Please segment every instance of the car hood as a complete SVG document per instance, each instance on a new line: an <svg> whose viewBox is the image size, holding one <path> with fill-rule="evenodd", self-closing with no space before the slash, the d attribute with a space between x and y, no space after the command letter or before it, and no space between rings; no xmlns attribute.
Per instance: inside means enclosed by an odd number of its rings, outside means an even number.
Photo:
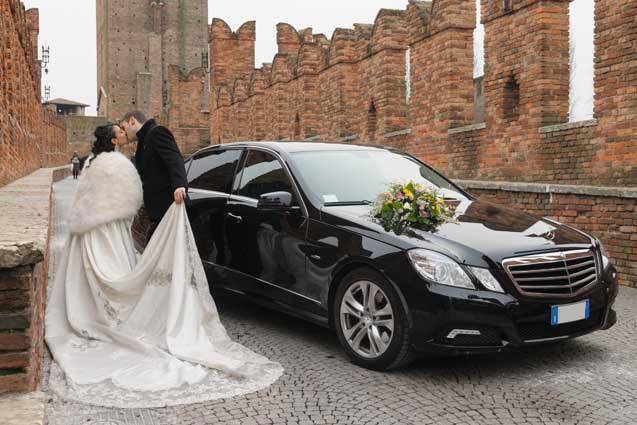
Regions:
<svg viewBox="0 0 637 425"><path fill-rule="evenodd" d="M331 206L322 208L322 220L327 223L341 227L393 245L403 249L424 248L442 252L463 263L476 266L492 266L493 262L498 264L505 258L533 253L563 249L589 247L592 243L591 238L572 228L543 219L537 218L523 212L481 200L465 200L457 206L453 221L449 221L432 231L410 230L401 235L385 230L370 218L370 206Z"/></svg>

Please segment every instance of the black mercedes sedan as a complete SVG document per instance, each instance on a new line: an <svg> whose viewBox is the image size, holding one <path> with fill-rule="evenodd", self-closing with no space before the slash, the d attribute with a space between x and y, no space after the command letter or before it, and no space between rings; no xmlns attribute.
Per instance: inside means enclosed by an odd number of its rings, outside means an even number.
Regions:
<svg viewBox="0 0 637 425"><path fill-rule="evenodd" d="M617 294L617 273L599 239L569 226L477 199L429 166L407 153L388 148L313 142L245 142L206 147L186 160L189 184L188 213L197 244L212 289L241 294L267 306L334 329L346 353L359 365L380 371L401 366L418 354L494 351L567 339L610 327L617 321L612 307ZM431 231L415 230L398 235L385 229L370 216L370 203L393 182L411 181L434 188L455 207L454 219ZM143 218L133 225L138 245L143 241Z"/></svg>

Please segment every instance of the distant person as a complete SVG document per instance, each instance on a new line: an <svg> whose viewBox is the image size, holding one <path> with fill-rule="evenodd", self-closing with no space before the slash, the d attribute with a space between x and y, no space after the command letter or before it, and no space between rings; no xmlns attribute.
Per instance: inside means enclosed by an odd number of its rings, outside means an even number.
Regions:
<svg viewBox="0 0 637 425"><path fill-rule="evenodd" d="M74 151L71 161L73 178L75 180L77 180L80 170L80 159L78 155L77 151Z"/></svg>
<svg viewBox="0 0 637 425"><path fill-rule="evenodd" d="M183 157L176 143L172 132L167 128L158 124L154 119L148 119L141 111L130 111L120 121L120 127L125 131L128 142L138 142L134 158L134 162L141 179L143 188L144 208L151 223L146 239L149 240L172 203L181 204L187 197L187 180Z"/></svg>

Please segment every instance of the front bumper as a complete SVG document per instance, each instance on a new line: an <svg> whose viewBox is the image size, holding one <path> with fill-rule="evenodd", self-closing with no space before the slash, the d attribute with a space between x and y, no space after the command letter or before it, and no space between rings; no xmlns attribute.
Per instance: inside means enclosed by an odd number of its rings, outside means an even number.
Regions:
<svg viewBox="0 0 637 425"><path fill-rule="evenodd" d="M412 330L412 350L422 353L466 353L495 352L513 348L546 343L577 337L598 330L611 328L616 321L616 314L612 307L618 292L615 269L611 266L603 273L601 281L585 293L571 299L530 299L516 295L462 289L441 285L430 285L425 298L418 300L411 296L410 311ZM557 325L551 325L550 312L552 305L575 303L586 299L590 300L590 314L588 319Z"/></svg>

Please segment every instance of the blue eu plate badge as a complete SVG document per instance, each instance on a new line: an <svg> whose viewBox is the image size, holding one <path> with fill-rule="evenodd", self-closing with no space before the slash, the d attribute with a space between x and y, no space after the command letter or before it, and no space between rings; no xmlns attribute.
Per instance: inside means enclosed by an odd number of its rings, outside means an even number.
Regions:
<svg viewBox="0 0 637 425"><path fill-rule="evenodd" d="M555 305L551 306L551 325L556 325L589 319L590 313L590 301L589 299L576 303L561 305Z"/></svg>

